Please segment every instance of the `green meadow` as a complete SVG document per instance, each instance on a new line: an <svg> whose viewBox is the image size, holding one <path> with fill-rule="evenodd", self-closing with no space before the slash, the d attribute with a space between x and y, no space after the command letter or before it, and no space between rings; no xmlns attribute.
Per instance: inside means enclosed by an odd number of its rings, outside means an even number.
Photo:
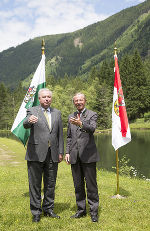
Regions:
<svg viewBox="0 0 150 231"><path fill-rule="evenodd" d="M99 219L98 223L92 223L90 218L89 211L86 217L79 219L70 219L70 216L76 212L76 206L73 183L72 179L70 166L63 161L59 165L55 197L55 207L54 211L61 216L60 220L49 218L42 216L40 223L32 223L32 216L30 212L29 203L28 182L26 162L24 159L25 155L25 149L20 142L6 138L0 138L0 231L25 231L56 230L81 231L87 230L117 231L137 231L150 230L150 181L143 180L124 176L119 176L120 184L120 194L125 197L122 199L112 199L112 197L116 192L116 174L106 171L102 169L97 172L97 177L100 201L99 212Z"/></svg>

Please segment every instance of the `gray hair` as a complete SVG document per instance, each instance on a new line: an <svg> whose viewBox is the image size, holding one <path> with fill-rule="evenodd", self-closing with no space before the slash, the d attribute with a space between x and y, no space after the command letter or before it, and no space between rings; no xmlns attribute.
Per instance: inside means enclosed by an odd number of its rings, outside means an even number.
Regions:
<svg viewBox="0 0 150 231"><path fill-rule="evenodd" d="M82 95L86 101L86 98L84 94L80 92L79 92L77 93L73 96L73 100L74 102L74 98L79 95Z"/></svg>
<svg viewBox="0 0 150 231"><path fill-rule="evenodd" d="M39 90L38 95L38 99L40 96L41 92L45 91L49 92L51 97L52 97L52 91L51 91L47 88L43 88Z"/></svg>

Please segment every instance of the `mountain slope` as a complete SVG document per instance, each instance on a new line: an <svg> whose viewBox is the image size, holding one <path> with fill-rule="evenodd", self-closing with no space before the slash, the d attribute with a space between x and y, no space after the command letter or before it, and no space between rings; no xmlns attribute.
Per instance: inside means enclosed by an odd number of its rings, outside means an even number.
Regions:
<svg viewBox="0 0 150 231"><path fill-rule="evenodd" d="M150 0L147 1L136 6L128 8L110 17L103 21L99 22L77 31L70 33L44 36L46 47L45 45L46 63L46 75L48 76L52 74L56 77L63 77L66 73L69 75L85 75L90 70L93 65L97 65L105 59L112 59L113 55L114 42L117 41L117 45L119 54L121 56L125 53L134 51L132 49L138 48L144 59L149 55L150 45L149 39L150 31ZM2 81L10 87L15 87L18 81L31 78L41 58L41 41L43 37L39 37L19 45L15 48L11 48L0 53L0 82Z"/></svg>

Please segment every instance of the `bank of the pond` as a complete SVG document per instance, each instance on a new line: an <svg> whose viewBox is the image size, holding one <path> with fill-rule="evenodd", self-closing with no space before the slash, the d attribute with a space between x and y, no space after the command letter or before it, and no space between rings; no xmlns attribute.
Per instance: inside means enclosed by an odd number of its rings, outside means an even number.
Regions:
<svg viewBox="0 0 150 231"><path fill-rule="evenodd" d="M136 119L136 121L129 123L130 129L150 129L150 121L144 122L144 121L143 117L142 119ZM109 129L96 129L96 133L98 133L111 132L111 128Z"/></svg>
<svg viewBox="0 0 150 231"><path fill-rule="evenodd" d="M51 218L42 217L39 224L33 224L29 206L29 200L28 185L26 161L24 160L25 152L26 151L21 143L12 139L0 138L0 155L7 155L19 164L15 165L6 159L0 167L0 185L1 183L0 192L0 231L14 231L18 230L27 231L41 230L70 231L92 230L112 231L125 231L130 230L134 231L149 230L150 224L149 214L150 208L150 182L145 180L133 179L128 177L120 176L120 194L125 196L125 199L112 199L111 197L115 194L116 188L116 176L115 174L101 169L97 171L97 177L100 200L99 213L99 222L95 224L92 223L89 214L84 218L74 220L69 217L76 212L76 206L74 192L74 188L72 179L70 166L63 162L59 164L58 174L56 187L55 204L55 212L61 216L60 220L51 219Z"/></svg>
<svg viewBox="0 0 150 231"><path fill-rule="evenodd" d="M133 129L150 129L150 121L144 122L144 118L140 118L142 119L136 119L135 121L130 123L130 128ZM107 129L96 129L95 133L102 133L107 132L105 133L110 132L111 132L111 128ZM0 130L0 133L9 133L12 131L8 130ZM64 128L64 131L67 131L67 128Z"/></svg>

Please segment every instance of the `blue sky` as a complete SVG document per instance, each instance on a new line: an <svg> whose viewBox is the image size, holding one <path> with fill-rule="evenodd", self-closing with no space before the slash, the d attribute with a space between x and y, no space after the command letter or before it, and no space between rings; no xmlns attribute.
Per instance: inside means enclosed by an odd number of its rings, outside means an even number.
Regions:
<svg viewBox="0 0 150 231"><path fill-rule="evenodd" d="M14 47L28 40L39 36L72 32L99 21L103 20L112 15L128 7L136 5L145 1L143 0L1 0L0 3L0 51L6 50L10 47L14 46Z"/></svg>

